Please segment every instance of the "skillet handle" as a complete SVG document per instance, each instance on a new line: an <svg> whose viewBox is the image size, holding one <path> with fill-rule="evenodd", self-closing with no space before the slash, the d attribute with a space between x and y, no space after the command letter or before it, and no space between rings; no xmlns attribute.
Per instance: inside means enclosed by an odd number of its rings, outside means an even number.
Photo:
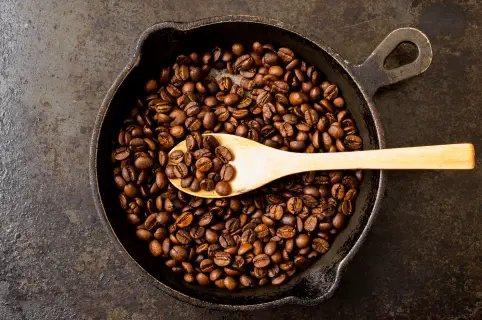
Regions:
<svg viewBox="0 0 482 320"><path fill-rule="evenodd" d="M362 64L353 66L352 71L357 80L361 83L367 94L372 97L378 89L418 75L424 72L429 66L432 60L432 50L431 45L426 35L419 30L409 27L394 30L385 38ZM390 70L384 67L384 62L397 46L404 42L408 42L414 44L418 50L418 55L415 61Z"/></svg>

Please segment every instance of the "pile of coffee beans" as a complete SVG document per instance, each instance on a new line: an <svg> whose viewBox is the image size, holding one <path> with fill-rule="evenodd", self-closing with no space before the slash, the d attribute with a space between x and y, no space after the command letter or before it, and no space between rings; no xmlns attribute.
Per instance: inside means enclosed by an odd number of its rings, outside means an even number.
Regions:
<svg viewBox="0 0 482 320"><path fill-rule="evenodd" d="M218 195L225 196L231 194L231 187L229 182L234 178L236 172L234 167L228 163L235 158L228 148L219 144L218 140L214 136L208 135L203 136L198 132L194 132L193 134L186 137L186 152L179 150L172 151L169 155L171 163L166 166L165 173L169 179L181 179L181 188L188 188L192 191L197 192L201 190L208 191L214 190Z"/></svg>
<svg viewBox="0 0 482 320"><path fill-rule="evenodd" d="M168 177L185 177L184 185L195 188L212 188L214 178L220 165L214 158L207 157L212 163L210 168L203 156L182 156L185 166L169 166L168 152L178 143L185 139L195 141L199 150L207 149L218 157L220 153L205 134L213 132L235 134L283 150L308 153L356 151L362 149L362 140L336 84L328 82L319 70L301 59L289 48L254 42L249 50L238 42L230 48L216 47L202 54L196 52L177 56L173 64L162 69L158 77L148 80L144 85L145 95L139 98L120 131L113 154L115 184L119 191L120 206L126 213L127 221L134 226L137 238L145 242L153 256L183 277L186 282L232 290L267 285L281 285L297 272L306 268L316 259L328 251L336 236L345 226L353 213L362 171L320 171L288 176L244 195L220 199L206 199L190 196L178 190L169 182ZM195 180L185 179L190 163L199 186L192 185ZM211 75L224 71L225 75L217 80Z"/></svg>

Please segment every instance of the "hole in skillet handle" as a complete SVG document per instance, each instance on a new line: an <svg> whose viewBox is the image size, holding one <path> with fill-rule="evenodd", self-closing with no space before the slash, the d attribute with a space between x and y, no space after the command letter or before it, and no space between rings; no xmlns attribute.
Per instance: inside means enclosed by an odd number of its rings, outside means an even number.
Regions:
<svg viewBox="0 0 482 320"><path fill-rule="evenodd" d="M426 35L417 29L407 27L394 30L381 42L363 63L352 67L352 72L360 86L367 96L371 98L378 89L410 78L418 75L427 70L432 60L432 50L431 45ZM392 64L392 58L397 55L398 47L405 47L406 43L413 44L419 52L414 61L408 62L411 60L400 61L401 65L397 66Z"/></svg>
<svg viewBox="0 0 482 320"><path fill-rule="evenodd" d="M415 61L419 54L418 49L415 44L406 41L399 44L385 59L384 64L385 69L390 70L397 68Z"/></svg>

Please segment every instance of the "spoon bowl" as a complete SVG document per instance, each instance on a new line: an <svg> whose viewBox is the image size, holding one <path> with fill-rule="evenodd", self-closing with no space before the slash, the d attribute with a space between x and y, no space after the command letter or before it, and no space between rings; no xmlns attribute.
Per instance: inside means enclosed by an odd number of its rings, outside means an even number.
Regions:
<svg viewBox="0 0 482 320"><path fill-rule="evenodd" d="M278 153L283 151L277 150L251 140L234 135L228 134L209 134L216 138L221 145L227 147L235 157L229 163L235 168L236 172L234 179L230 181L232 192L226 196L220 196L214 190L210 191L201 190L197 192L193 192L188 188L181 187L181 179L169 179L175 187L184 192L196 196L206 198L221 198L239 195L250 191L260 187L276 179L272 176L282 177L270 167L272 161L263 161L266 159L270 159ZM174 147L169 153L179 150L186 152L186 141L184 140ZM263 154L256 154L261 150Z"/></svg>

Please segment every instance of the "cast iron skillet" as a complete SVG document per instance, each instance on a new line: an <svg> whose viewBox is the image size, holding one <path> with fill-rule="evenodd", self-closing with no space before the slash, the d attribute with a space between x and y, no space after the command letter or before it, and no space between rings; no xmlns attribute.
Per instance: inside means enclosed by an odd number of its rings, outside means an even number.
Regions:
<svg viewBox="0 0 482 320"><path fill-rule="evenodd" d="M137 44L136 51L131 61L116 80L102 103L95 125L91 142L90 165L90 178L95 204L102 220L117 244L122 246L141 269L146 279L162 291L182 300L198 306L228 310L253 309L290 303L313 305L330 297L339 285L342 272L348 262L358 250L375 218L385 186L385 179L383 171L366 171L356 203L356 209L346 229L337 236L330 250L308 269L292 278L288 283L278 287L270 286L230 293L226 290L188 285L161 263L151 256L146 245L135 238L133 227L126 222L125 215L119 207L117 193L112 177L111 149L121 123L135 103L135 98L140 96L146 79L157 78L162 65L171 64L177 54L207 50L217 45L228 46L237 41L249 45L254 41L289 47L305 60L314 65L324 73L328 80L338 85L358 126L365 149L379 149L385 146L384 132L372 98L378 88L415 76L425 71L431 63L432 53L429 41L423 33L413 28L401 28L390 33L362 65L352 65L314 37L298 32L280 22L257 17L239 16L226 16L185 23L166 22L152 26L142 34ZM412 42L418 49L418 57L412 63L390 70L383 68L385 58L402 42Z"/></svg>

